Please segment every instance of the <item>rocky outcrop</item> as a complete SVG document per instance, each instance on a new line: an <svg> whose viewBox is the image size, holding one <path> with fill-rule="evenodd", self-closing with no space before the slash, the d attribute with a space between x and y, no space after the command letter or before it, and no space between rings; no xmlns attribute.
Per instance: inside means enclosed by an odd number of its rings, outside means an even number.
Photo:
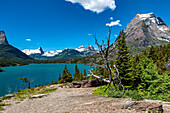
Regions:
<svg viewBox="0 0 170 113"><path fill-rule="evenodd" d="M94 47L91 45L85 48L87 49L85 50L90 51L95 51Z"/></svg>
<svg viewBox="0 0 170 113"><path fill-rule="evenodd" d="M0 31L0 57L1 59L10 60L16 61L27 60L33 60L33 59L22 52L18 49L9 44L8 42L4 31Z"/></svg>
<svg viewBox="0 0 170 113"><path fill-rule="evenodd" d="M138 47L145 46L154 45L161 42L163 40L169 42L170 42L170 29L162 19L163 18L157 17L152 13L148 13L150 14L137 14L135 17L127 26L123 31L125 33L126 41L128 42L132 42L132 43L137 41L142 40L134 45Z"/></svg>
<svg viewBox="0 0 170 113"><path fill-rule="evenodd" d="M79 88L82 87L80 88L94 87L99 86L104 84L104 82L102 80L98 79L93 79L91 80L87 80L77 81L73 82L73 87L75 88Z"/></svg>
<svg viewBox="0 0 170 113"><path fill-rule="evenodd" d="M0 31L0 44L8 44L7 37L6 39L5 32L4 31Z"/></svg>

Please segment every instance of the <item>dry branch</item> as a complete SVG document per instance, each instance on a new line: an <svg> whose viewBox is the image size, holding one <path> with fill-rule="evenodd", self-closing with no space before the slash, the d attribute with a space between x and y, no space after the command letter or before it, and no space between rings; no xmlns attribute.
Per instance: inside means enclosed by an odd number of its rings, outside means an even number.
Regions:
<svg viewBox="0 0 170 113"><path fill-rule="evenodd" d="M95 44L98 46L100 55L101 55L103 60L104 60L106 68L107 68L109 75L109 80L103 79L102 80L108 83L109 83L109 87L111 83L114 84L115 82L118 86L119 83L122 87L124 91L124 87L121 82L121 78L120 78L118 69L114 63L114 67L116 71L116 73L114 73L114 72L110 67L108 58L112 50L114 50L116 46L113 44L112 47L112 49L110 43L111 31L111 27L109 27L109 31L107 41L107 43L105 44L103 39L101 44L98 43L96 35L97 34L93 35L93 36L95 40ZM91 71L91 75L87 75L89 76L93 76L97 78L101 78L100 79L102 78L96 75L94 75ZM112 79L112 74L116 75L114 77L114 79Z"/></svg>

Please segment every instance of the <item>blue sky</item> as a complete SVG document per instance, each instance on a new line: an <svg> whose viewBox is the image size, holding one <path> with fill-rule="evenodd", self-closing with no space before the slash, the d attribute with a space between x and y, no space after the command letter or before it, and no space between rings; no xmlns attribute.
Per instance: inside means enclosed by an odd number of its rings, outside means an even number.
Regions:
<svg viewBox="0 0 170 113"><path fill-rule="evenodd" d="M0 30L4 30L8 39L9 43L16 47L20 49L35 49L41 46L46 51L52 50L56 50L66 48L74 48L78 47L82 44L85 46L92 45L96 47L93 38L90 34L95 34L96 32L99 41L107 36L108 31L108 27L106 27L106 23L117 21L117 25L113 26L112 31L112 43L116 39L115 35L118 35L120 30L124 29L130 21L134 18L136 14L140 14L153 12L157 16L161 17L165 21L168 26L170 26L170 10L169 3L170 5L170 0L86 0L86 3L82 0L21 0L0 0ZM110 17L114 17L111 21Z"/></svg>

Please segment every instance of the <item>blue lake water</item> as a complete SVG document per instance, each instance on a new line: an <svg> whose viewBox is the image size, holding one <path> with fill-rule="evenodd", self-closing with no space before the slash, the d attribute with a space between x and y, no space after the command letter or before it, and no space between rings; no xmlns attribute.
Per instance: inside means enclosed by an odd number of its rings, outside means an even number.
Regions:
<svg viewBox="0 0 170 113"><path fill-rule="evenodd" d="M50 83L51 83L52 79L55 82L57 82L59 74L62 74L63 68L64 70L65 65L67 65L67 68L69 72L73 75L74 71L75 64L66 64L62 63L60 64L33 64L21 66L7 67L1 67L1 69L5 70L5 72L1 72L0 75L0 97L6 95L4 94L8 94L9 90L12 94L12 92L16 92L20 89L23 89L27 87L27 84L23 83L20 79L19 81L18 78L27 77L29 81L32 81L31 86L32 87L34 87L36 85L46 85ZM94 67L89 66L91 65L78 64L78 66L79 70L83 72L84 70L85 68L87 73Z"/></svg>

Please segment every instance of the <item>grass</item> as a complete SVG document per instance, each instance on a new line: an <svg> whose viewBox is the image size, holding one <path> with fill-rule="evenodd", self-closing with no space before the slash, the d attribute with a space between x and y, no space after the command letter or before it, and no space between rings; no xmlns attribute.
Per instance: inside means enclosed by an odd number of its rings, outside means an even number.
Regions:
<svg viewBox="0 0 170 113"><path fill-rule="evenodd" d="M15 102L15 104L19 104L21 102Z"/></svg>
<svg viewBox="0 0 170 113"><path fill-rule="evenodd" d="M0 111L1 111L5 110L0 104Z"/></svg>
<svg viewBox="0 0 170 113"><path fill-rule="evenodd" d="M16 96L14 97L17 101L18 100L22 101L28 97L32 97L30 96L40 94L45 94L53 92L57 90L56 88L51 89L47 89L46 86L39 86L41 87L28 89L18 91L16 94Z"/></svg>
<svg viewBox="0 0 170 113"><path fill-rule="evenodd" d="M29 89L19 90L18 91L15 95L14 99L17 100L22 101L27 98L33 95L42 94L50 93L56 91L57 89L58 88L48 89L45 87L47 86L42 86L38 87ZM1 103L3 101L1 100L6 100L11 98L9 97L3 96L5 97L1 97L0 100Z"/></svg>
<svg viewBox="0 0 170 113"><path fill-rule="evenodd" d="M0 111L6 110L2 107L5 106L10 106L12 104L2 104L1 102L0 107Z"/></svg>
<svg viewBox="0 0 170 113"><path fill-rule="evenodd" d="M131 98L137 100L142 100L142 98L138 91L134 90L126 90L124 91L116 89L112 84L111 84L109 88L105 91L105 90L107 87L107 85L101 86L99 87L95 90L93 90L93 94L96 95L101 95L106 97L121 98Z"/></svg>
<svg viewBox="0 0 170 113"><path fill-rule="evenodd" d="M32 95L43 94L51 93L57 90L57 88L49 89L46 88L46 86L42 86L38 87L29 89L19 90L18 91L15 95L17 95L13 98L16 100L22 101L27 98L30 98ZM9 106L12 104L4 104L2 103L4 99L5 100L9 99L12 97L8 97L4 96L0 98L0 111L6 110L2 107L5 106ZM21 102L19 102L14 103L17 104Z"/></svg>

